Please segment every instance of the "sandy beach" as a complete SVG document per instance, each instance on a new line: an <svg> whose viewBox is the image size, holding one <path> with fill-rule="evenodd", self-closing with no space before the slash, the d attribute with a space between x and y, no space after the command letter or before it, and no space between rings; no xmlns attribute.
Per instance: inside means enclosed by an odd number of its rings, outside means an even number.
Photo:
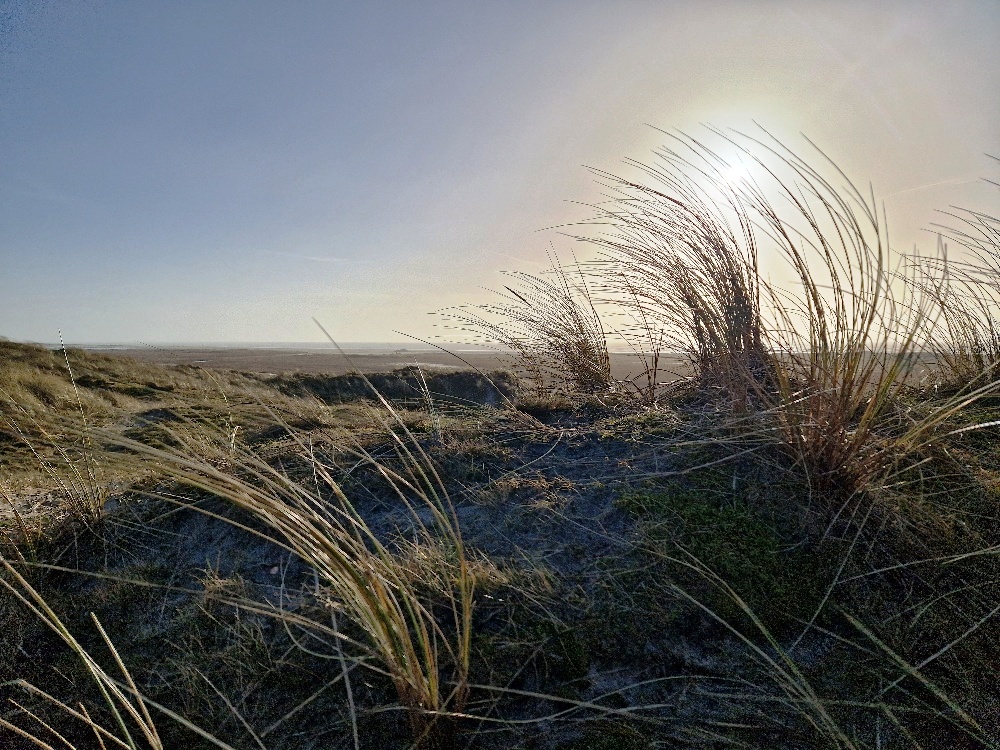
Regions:
<svg viewBox="0 0 1000 750"><path fill-rule="evenodd" d="M435 349L393 349L345 350L344 354L332 349L304 348L247 347L176 347L114 348L86 347L91 351L132 358L139 361L163 365L188 365L213 369L226 369L262 373L301 372L340 375L353 371L380 373L415 364L428 370L445 371L510 369L511 359L501 351L460 349L450 353ZM644 368L639 357L633 354L612 353L612 374L618 379L643 378ZM661 381L672 379L683 372L684 360L679 357L660 357Z"/></svg>

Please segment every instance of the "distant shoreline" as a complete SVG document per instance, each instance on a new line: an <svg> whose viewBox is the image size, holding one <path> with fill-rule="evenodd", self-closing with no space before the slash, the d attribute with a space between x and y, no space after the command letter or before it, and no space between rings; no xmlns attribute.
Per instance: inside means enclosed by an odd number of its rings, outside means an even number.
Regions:
<svg viewBox="0 0 1000 750"><path fill-rule="evenodd" d="M405 350L410 351L439 351L438 346L416 342L398 341L400 342L338 342L337 347L329 342L189 342L149 343L67 342L66 347L98 352L161 350L171 351L181 350L299 350L336 352L338 345L342 351L353 352L380 352ZM445 348L455 351L496 352L498 348L467 344L440 344ZM49 342L38 344L49 348L62 348L62 344Z"/></svg>
<svg viewBox="0 0 1000 750"><path fill-rule="evenodd" d="M136 342L122 343L96 342L65 342L66 348L98 352L128 352L154 350L174 351L179 350L292 350L308 351L337 352L336 346L328 342L187 342L151 343ZM420 352L427 351L471 352L492 353L499 355L509 354L510 350L496 346L480 345L467 342L463 343L443 342L439 344L431 344L415 341L377 342L351 341L338 343L339 348L346 352L382 353L404 351ZM64 344L57 342L25 342L51 349L61 349ZM620 345L608 348L612 354L631 355L633 351Z"/></svg>
<svg viewBox="0 0 1000 750"><path fill-rule="evenodd" d="M342 345L342 354L331 347L308 344L298 347L289 344L277 346L189 346L136 347L97 345L80 347L96 353L125 357L152 364L199 367L271 374L290 372L341 375L354 371L366 373L382 373L413 365L432 371L480 370L484 372L512 368L511 353L483 348L456 348L447 352L425 345L402 346L369 344L364 348L349 344ZM645 378L643 365L638 355L627 353L611 353L612 374L619 379L638 377ZM679 377L687 370L684 357L676 356L661 356L661 382Z"/></svg>

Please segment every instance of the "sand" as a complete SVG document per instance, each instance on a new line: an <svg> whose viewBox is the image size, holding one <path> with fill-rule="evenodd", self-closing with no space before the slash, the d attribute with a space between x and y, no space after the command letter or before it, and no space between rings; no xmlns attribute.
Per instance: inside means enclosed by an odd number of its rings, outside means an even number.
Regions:
<svg viewBox="0 0 1000 750"><path fill-rule="evenodd" d="M407 350L402 349L348 352L348 357L334 350L281 348L218 348L154 347L129 349L117 348L105 350L87 347L92 351L163 365L189 365L213 369L225 369L262 373L300 372L339 375L352 371L368 373L385 373L398 368L416 364L428 370L442 372L476 369L485 371L510 368L510 360L501 353L487 350L461 351L453 354L431 349ZM614 353L612 357L612 375L620 380L638 377L644 381L644 367L636 355ZM661 357L661 374L660 381L673 379L668 373L682 373L684 362L680 357Z"/></svg>

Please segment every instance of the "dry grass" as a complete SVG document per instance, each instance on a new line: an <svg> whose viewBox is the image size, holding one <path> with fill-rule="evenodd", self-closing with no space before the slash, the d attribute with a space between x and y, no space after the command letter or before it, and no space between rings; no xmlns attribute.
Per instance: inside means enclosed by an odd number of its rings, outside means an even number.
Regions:
<svg viewBox="0 0 1000 750"><path fill-rule="evenodd" d="M979 212L967 211L949 214L961 228L942 228L947 238L971 254L970 260L950 263L943 269L950 273L949 283L929 287L928 293L932 294L941 312L943 324L932 338L932 347L939 366L934 374L936 386L952 391L966 391L978 387L995 375L1000 356L1000 218ZM939 238L940 256L947 258L947 245Z"/></svg>
<svg viewBox="0 0 1000 750"><path fill-rule="evenodd" d="M515 287L506 286L500 302L478 307L462 307L444 311L446 319L452 320L460 331L476 331L488 342L512 351L519 374L540 392L555 388L578 394L602 394L612 389L611 367L605 332L584 279L556 262L545 276L511 273Z"/></svg>
<svg viewBox="0 0 1000 750"><path fill-rule="evenodd" d="M313 474L306 481L296 480L255 453L225 439L200 433L198 445L176 432L177 449L158 449L133 441L106 436L156 465L163 476L223 499L261 521L276 534L269 540L299 557L314 571L329 611L361 629L360 641L323 622L304 623L298 615L279 609L267 611L293 625L308 625L336 641L337 647L355 651L354 660L389 677L406 712L418 747L447 748L453 740L454 716L462 714L467 697L473 597L476 576L470 566L448 496L436 471L398 412L385 402L384 428L394 439L400 467L395 469L356 447L356 456L380 474L410 514L420 546L437 551L423 559L437 581L436 592L451 612L450 622L440 624L423 593L427 585L412 574L413 547L402 558L371 530L333 475L335 463L287 430Z"/></svg>
<svg viewBox="0 0 1000 750"><path fill-rule="evenodd" d="M565 318L532 295L509 297L507 306L482 310L500 314L500 323L468 315L464 319L498 341L506 321L524 322L538 334L524 355L529 371L538 361L565 362L563 340L586 341L588 353L600 347L595 338L607 329L601 318L626 321L613 331L646 359L649 384L641 396L655 404L657 363L663 350L682 351L693 364L698 392L725 402L735 418L760 417L739 426L783 444L819 492L844 498L888 481L903 456L929 444L943 420L998 387L990 376L996 348L997 222L979 213L964 217L968 230L954 235L983 261L957 275L944 254L906 258L893 251L874 196L866 196L817 148L816 166L764 133L763 139L713 129L714 145L680 134L648 164L633 163L649 180L645 184L599 172L610 196L584 225L599 231L574 237L598 249L599 258L573 269L591 285L552 284L521 274L522 285L558 293L559 310L587 310L587 335L561 333L583 329L553 324ZM937 353L954 378L973 384L916 422L902 415L897 407L932 353ZM560 268L560 280L572 273Z"/></svg>
<svg viewBox="0 0 1000 750"><path fill-rule="evenodd" d="M164 746L150 709L164 714L217 747L229 750L233 748L169 709L154 702L143 696L111 640L96 617L91 613L92 622L121 676L116 679L85 649L44 598L26 578L6 560L0 557L0 563L6 577L0 577L0 584L25 606L28 611L55 633L80 661L98 689L114 721L107 726L96 721L83 703L73 706L23 680L17 680L16 684L27 694L38 698L89 729L100 748L119 747L128 750L163 750ZM0 726L33 745L48 750L55 750L49 742L58 742L60 747L74 747L50 722L11 698L14 708L42 729L31 730L0 717Z"/></svg>

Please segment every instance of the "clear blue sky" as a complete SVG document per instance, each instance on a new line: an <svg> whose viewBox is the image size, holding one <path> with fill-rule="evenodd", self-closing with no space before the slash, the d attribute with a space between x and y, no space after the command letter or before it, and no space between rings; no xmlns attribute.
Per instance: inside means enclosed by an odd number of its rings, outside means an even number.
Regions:
<svg viewBox="0 0 1000 750"><path fill-rule="evenodd" d="M1000 154L1000 2L885 1L626 2L469 0L465 2L0 2L0 334L16 340L55 341L59 328L73 342L316 341L315 315L342 341L400 340L393 330L432 336L436 308L487 299L484 289L502 284L501 269L538 270L550 240L568 256L571 242L538 229L587 217L588 212L570 201L593 200L598 192L583 164L620 173L624 157L645 159L663 137L647 125L695 131L701 122L745 128L754 118L790 143L806 132L862 184L870 180L886 202L897 246L934 243L918 230L935 220L934 210L954 204L996 210L998 192L975 180L999 175L984 153Z"/></svg>

